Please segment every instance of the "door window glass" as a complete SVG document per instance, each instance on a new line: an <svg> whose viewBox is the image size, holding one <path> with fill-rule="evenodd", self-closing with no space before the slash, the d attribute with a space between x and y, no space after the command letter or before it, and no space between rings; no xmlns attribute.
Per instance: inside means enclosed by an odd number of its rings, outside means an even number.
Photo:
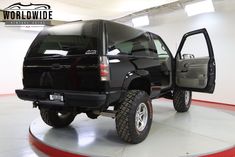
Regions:
<svg viewBox="0 0 235 157"><path fill-rule="evenodd" d="M203 34L198 34L191 36L187 37L186 41L185 42L181 51L181 58L187 59L198 58L208 57L209 55L207 45L205 38Z"/></svg>

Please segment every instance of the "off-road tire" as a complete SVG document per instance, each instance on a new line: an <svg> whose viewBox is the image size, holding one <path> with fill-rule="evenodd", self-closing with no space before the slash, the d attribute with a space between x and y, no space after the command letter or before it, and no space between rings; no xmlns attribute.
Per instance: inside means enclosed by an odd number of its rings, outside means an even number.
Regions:
<svg viewBox="0 0 235 157"><path fill-rule="evenodd" d="M190 91L183 90L178 88L175 88L173 94L173 103L174 107L177 112L187 112L189 109L191 105L192 92Z"/></svg>
<svg viewBox="0 0 235 157"><path fill-rule="evenodd" d="M126 142L130 143L135 144L142 142L147 136L151 127L153 114L152 106L151 101L148 94L144 91L138 90L131 90L129 91L128 91L124 99L119 106L116 115L116 120L115 118L116 126L117 134L118 134L120 138ZM145 115L145 122L143 126L141 132L138 128L136 122L136 116L138 112L136 111L141 107L137 107L139 106L143 107L146 114Z"/></svg>
<svg viewBox="0 0 235 157"><path fill-rule="evenodd" d="M55 128L60 128L68 126L74 119L76 115L70 112L60 112L49 109L47 109L41 108L40 111L41 117L42 119L46 124Z"/></svg>

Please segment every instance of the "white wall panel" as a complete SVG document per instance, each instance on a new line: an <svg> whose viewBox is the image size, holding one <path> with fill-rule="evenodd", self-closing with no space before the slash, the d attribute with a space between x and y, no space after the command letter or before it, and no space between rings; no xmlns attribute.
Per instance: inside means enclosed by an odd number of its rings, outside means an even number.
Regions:
<svg viewBox="0 0 235 157"><path fill-rule="evenodd" d="M0 73L1 71L0 78L0 94L14 93L15 88L22 88L22 69L23 59L26 53L28 48L35 37L38 33L39 32L32 32L20 30L19 27L6 27L5 28L4 23L0 23Z"/></svg>
<svg viewBox="0 0 235 157"><path fill-rule="evenodd" d="M210 35L212 42L214 50L216 61L217 70L216 81L216 88L214 94L208 94L194 93L193 96L194 99L198 99L219 102L226 103L235 104L235 98L234 94L235 84L235 1L226 0L224 1L219 1L214 3L215 5L216 12L212 13L203 14L191 17L187 17L187 16L183 9L169 13L159 14L154 16L150 16L150 26L143 28L145 29L154 32L158 34L162 37L169 47L173 54L175 54L178 45L180 41L183 34L189 31L196 29L205 27L208 31Z"/></svg>
<svg viewBox="0 0 235 157"><path fill-rule="evenodd" d="M214 94L208 94L194 93L193 98L197 99L234 104L235 104L234 87L235 89L235 1L227 0L222 1L214 1L216 12L212 13L203 14L191 17L187 17L187 16L183 9L181 10L150 16L150 26L144 28L162 36L162 37L169 47L173 54L175 54L178 45L182 36L185 32L204 27L207 28L211 38L214 49L217 67L216 89ZM0 78L0 94L13 93L16 88L22 88L21 73L23 60L28 48L38 32L23 31L18 28L11 28L5 27L3 23L0 23L0 69L1 73ZM131 24L128 20L126 23Z"/></svg>

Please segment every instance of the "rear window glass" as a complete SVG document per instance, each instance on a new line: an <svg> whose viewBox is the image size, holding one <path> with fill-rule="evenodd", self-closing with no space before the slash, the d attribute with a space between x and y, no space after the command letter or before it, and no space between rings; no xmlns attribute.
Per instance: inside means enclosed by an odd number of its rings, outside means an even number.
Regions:
<svg viewBox="0 0 235 157"><path fill-rule="evenodd" d="M52 27L40 33L32 44L27 56L28 57L42 57L51 56L53 57L68 56L72 55L97 54L98 44L97 45L98 39L98 22L90 21L88 22L81 22L71 23L63 25Z"/></svg>

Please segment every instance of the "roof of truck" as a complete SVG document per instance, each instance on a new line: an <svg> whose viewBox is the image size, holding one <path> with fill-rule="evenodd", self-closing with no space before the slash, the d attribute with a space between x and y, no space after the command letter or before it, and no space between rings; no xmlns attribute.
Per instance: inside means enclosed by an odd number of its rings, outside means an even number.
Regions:
<svg viewBox="0 0 235 157"><path fill-rule="evenodd" d="M134 31L142 33L146 31L139 29L123 24L112 21L99 19L95 19L97 20L89 20L81 21L83 20L69 22L64 24L54 26L50 27L47 29L48 31L53 30L57 30L57 28L61 28L65 26L74 25L84 23L82 24L89 23L96 23L97 21L97 24L103 22L110 25L118 27L122 29L125 29Z"/></svg>

